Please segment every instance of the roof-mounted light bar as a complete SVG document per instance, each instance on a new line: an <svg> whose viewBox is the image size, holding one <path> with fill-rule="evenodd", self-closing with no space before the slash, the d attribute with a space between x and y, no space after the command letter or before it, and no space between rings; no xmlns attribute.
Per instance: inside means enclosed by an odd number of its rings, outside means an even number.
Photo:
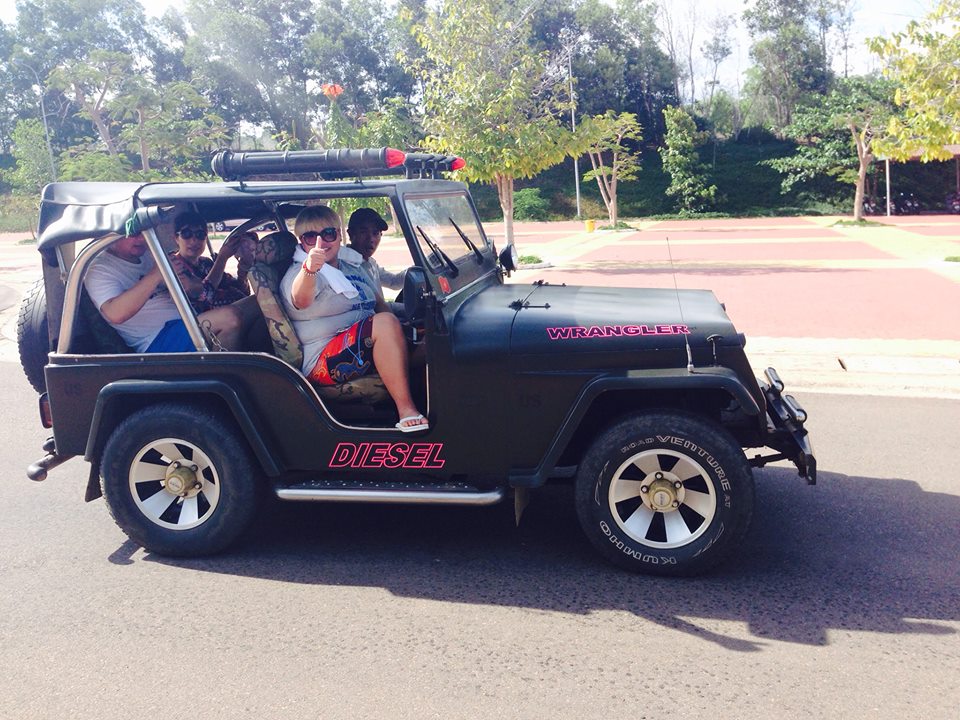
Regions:
<svg viewBox="0 0 960 720"><path fill-rule="evenodd" d="M427 153L406 153L392 147L360 149L337 149L313 151L270 151L236 152L223 149L214 155L211 164L214 173L225 180L241 180L253 176L284 174L317 174L328 179L383 175L404 174L408 179L423 178L431 179L440 177L441 173L457 170L465 166L464 159L455 156Z"/></svg>
<svg viewBox="0 0 960 720"><path fill-rule="evenodd" d="M322 173L333 172L348 175L360 175L387 172L404 164L405 152L393 148L383 148L313 150L303 151L273 151L237 152L222 150L216 153L211 162L213 173L226 180L237 180L256 175L311 173Z"/></svg>

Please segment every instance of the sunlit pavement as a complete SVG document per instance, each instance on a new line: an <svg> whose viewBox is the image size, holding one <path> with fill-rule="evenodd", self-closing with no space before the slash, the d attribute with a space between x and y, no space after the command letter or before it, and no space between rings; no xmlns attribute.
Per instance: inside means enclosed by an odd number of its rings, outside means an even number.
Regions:
<svg viewBox="0 0 960 720"><path fill-rule="evenodd" d="M630 221L631 231L588 230L583 222L515 223L515 239L521 255L536 255L549 266L515 272L509 282L521 284L542 280L555 284L711 289L724 304L739 330L748 336L747 351L756 370L772 364L793 389L960 398L960 262L946 262L945 257L960 256L960 216L923 215L870 219L874 224L863 227L844 226L837 217ZM23 292L39 277L39 259L33 244L21 244L24 236L0 235L0 359L16 360L15 333L17 307ZM409 265L409 253L400 235L386 235L377 256L380 264L392 270ZM503 246L502 223L489 223L485 228L499 248Z"/></svg>

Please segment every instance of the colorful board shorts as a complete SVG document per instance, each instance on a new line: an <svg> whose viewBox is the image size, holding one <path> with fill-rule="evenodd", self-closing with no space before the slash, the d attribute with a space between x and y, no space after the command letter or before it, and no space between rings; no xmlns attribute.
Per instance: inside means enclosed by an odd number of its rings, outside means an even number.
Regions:
<svg viewBox="0 0 960 720"><path fill-rule="evenodd" d="M324 347L315 366L308 376L310 380L320 385L330 386L342 384L366 375L374 370L373 356L372 325L372 315L359 321L335 337Z"/></svg>

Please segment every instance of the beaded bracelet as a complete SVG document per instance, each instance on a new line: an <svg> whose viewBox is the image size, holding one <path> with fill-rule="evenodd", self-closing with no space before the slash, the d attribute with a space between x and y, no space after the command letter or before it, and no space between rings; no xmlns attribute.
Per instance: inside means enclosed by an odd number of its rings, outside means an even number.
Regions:
<svg viewBox="0 0 960 720"><path fill-rule="evenodd" d="M310 271L307 267L306 262L304 262L302 266L303 271L307 274L312 276L315 275L319 272L319 269L315 271Z"/></svg>

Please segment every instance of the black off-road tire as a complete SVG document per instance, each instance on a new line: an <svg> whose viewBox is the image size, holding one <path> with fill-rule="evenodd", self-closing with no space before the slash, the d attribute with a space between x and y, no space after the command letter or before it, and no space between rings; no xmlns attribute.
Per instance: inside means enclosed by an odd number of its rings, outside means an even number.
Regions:
<svg viewBox="0 0 960 720"><path fill-rule="evenodd" d="M602 432L588 450L578 470L575 493L576 507L581 526L592 544L611 562L630 571L659 575L693 575L704 572L726 559L741 543L749 527L754 505L754 487L751 469L738 443L723 428L700 417L674 411L660 411L628 416Z"/></svg>
<svg viewBox="0 0 960 720"><path fill-rule="evenodd" d="M38 393L46 392L44 369L48 361L50 346L44 281L41 277L29 288L22 299L19 311L17 327L17 342L21 366L28 381Z"/></svg>
<svg viewBox="0 0 960 720"><path fill-rule="evenodd" d="M249 526L256 512L259 496L260 470L246 443L230 419L189 404L162 403L145 408L131 415L116 427L105 445L101 466L101 487L112 516L119 527L132 540L149 551L168 556L187 557L213 554L226 548Z"/></svg>

